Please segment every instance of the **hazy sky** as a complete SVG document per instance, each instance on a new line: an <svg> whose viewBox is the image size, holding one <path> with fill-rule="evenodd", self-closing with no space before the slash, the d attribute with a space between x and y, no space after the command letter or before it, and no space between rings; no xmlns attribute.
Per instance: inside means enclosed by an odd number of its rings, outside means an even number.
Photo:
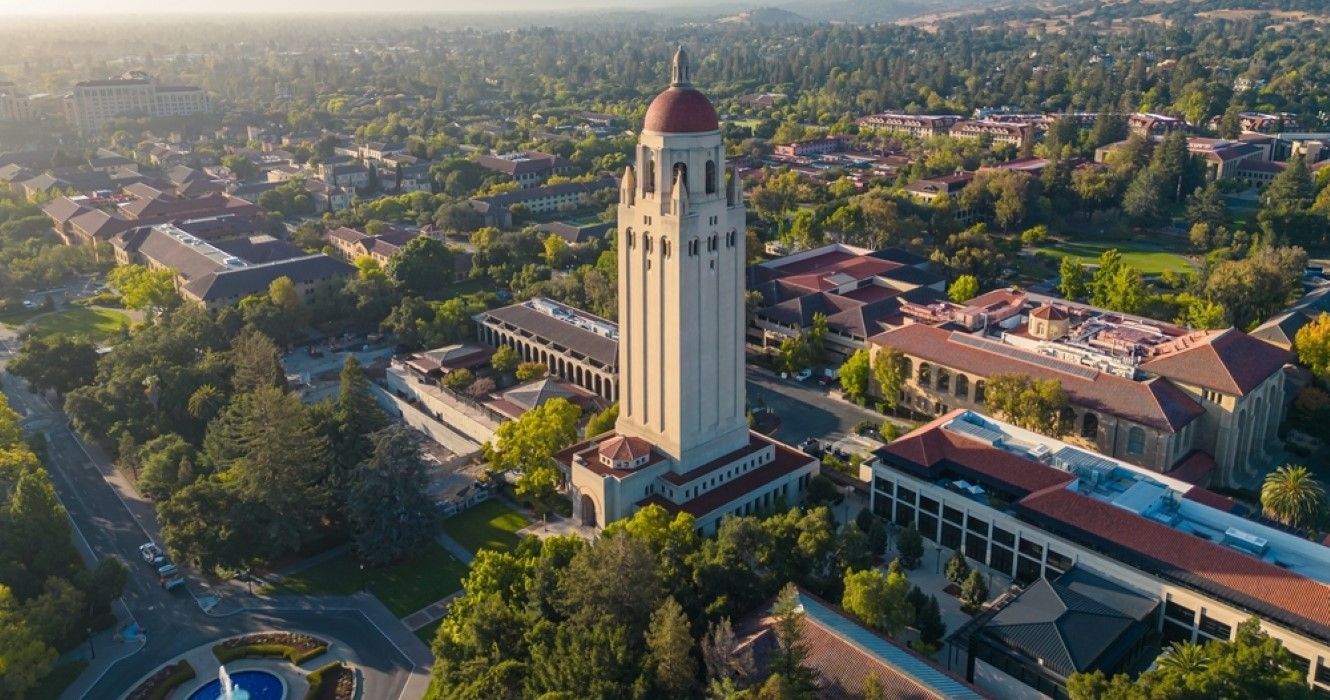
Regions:
<svg viewBox="0 0 1330 700"><path fill-rule="evenodd" d="M625 0L375 0L368 2L361 0L0 0L0 17L7 15L76 15L192 13L225 14L264 12L294 13L343 12L414 12L427 11L473 13L529 11L550 12L615 6L627 9L638 9L647 4ZM666 5L673 6L708 4L724 4L727 0L670 0ZM757 5L764 3L754 0Z"/></svg>

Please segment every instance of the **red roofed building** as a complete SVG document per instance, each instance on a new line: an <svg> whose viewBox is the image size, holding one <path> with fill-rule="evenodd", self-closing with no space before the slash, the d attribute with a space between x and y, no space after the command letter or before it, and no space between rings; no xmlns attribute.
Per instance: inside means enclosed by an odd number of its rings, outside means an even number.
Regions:
<svg viewBox="0 0 1330 700"><path fill-rule="evenodd" d="M1218 484L1231 484L1274 456L1266 447L1273 443L1284 405L1284 368L1293 357L1285 350L1235 329L1195 332L1162 323L1006 290L993 290L961 306L944 302L903 306L902 311L912 323L887 330L869 339L870 349L892 347L905 355L905 379L898 402L925 415L940 415L954 408L984 409L984 384L996 374L1017 374L1060 381L1072 404L1065 417L1071 439L1118 459L1166 473L1187 463L1197 451L1204 454L1213 467L1203 471Z"/></svg>
<svg viewBox="0 0 1330 700"><path fill-rule="evenodd" d="M1330 680L1330 549L1250 514L1230 500L1181 480L1162 475L968 411L958 410L946 414L879 450L860 475L871 482L871 507L878 516L917 527L926 539L964 554L1023 587L1043 578L1055 580L1074 567L1161 603L1145 620L1164 642L1230 640L1238 624L1253 615L1262 619L1262 627L1295 655L1310 684L1317 678ZM973 680L976 663L968 665Z"/></svg>

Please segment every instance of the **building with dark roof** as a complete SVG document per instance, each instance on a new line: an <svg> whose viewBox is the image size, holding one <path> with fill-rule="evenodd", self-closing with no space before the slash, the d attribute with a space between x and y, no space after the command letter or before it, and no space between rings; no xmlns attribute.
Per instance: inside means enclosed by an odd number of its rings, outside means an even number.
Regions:
<svg viewBox="0 0 1330 700"><path fill-rule="evenodd" d="M1075 567L1055 578L1040 578L1015 595L1006 597L947 642L953 645L962 645L967 659L965 679L998 692L1011 682L1022 683L1051 698L1066 698L1066 683L1072 674L1100 671L1109 677L1121 672L1135 675L1159 650L1150 643L1154 625L1159 615L1159 601L1135 592L1081 568Z"/></svg>
<svg viewBox="0 0 1330 700"><path fill-rule="evenodd" d="M604 178L589 182L570 182L554 185L533 187L469 200L469 205L484 217L486 225L508 228L513 225L511 210L516 205L523 205L530 213L539 214L579 208L590 204L592 193L614 187L613 179Z"/></svg>
<svg viewBox="0 0 1330 700"><path fill-rule="evenodd" d="M917 527L926 540L953 549L1026 587L1043 578L1055 581L1075 567L1158 604L1156 612L1139 617L1162 642L1230 640L1238 624L1253 615L1261 618L1263 628L1295 655L1309 683L1330 680L1330 548L1250 515L1243 507L1204 488L971 412L957 409L878 450L860 475L871 483L871 507L878 516ZM1083 649L1063 652L1073 665L1095 658L1110 659L1112 643L1085 641ZM1128 613L1122 594L1102 587L1091 598ZM1131 608L1138 612L1149 606L1141 602ZM1115 624L1127 634L1125 620Z"/></svg>
<svg viewBox="0 0 1330 700"><path fill-rule="evenodd" d="M1213 461L1215 484L1226 484L1254 472L1255 466L1269 459L1284 404L1284 366L1292 360L1288 352L1237 330L1195 332L1172 325L1000 288L959 305L944 301L923 305L904 302L900 310L908 322L870 338L872 353L888 346L904 354L905 376L899 403L925 415L939 415L958 407L983 410L985 382L997 374L1018 374L1041 380L1057 380L1071 401L1064 420L1071 438L1110 456L1165 473L1185 465L1195 473L1198 458Z"/></svg>
<svg viewBox="0 0 1330 700"><path fill-rule="evenodd" d="M425 234L419 230L411 230L390 226L376 235L370 235L356 229L341 227L328 231L324 236L341 256L350 261L362 256L368 256L385 269L391 259L411 241ZM452 269L440 272L451 277Z"/></svg>
<svg viewBox="0 0 1330 700"><path fill-rule="evenodd" d="M537 151L527 151L507 154L483 154L477 160L477 164L491 171L501 173L513 179L522 188L538 187L554 174L567 174L573 171L573 165L561 156Z"/></svg>
<svg viewBox="0 0 1330 700"><path fill-rule="evenodd" d="M309 304L330 283L350 277L355 268L324 254L307 255L291 244L265 235L208 242L170 223L130 228L110 240L120 264L139 264L156 269L169 269L175 272L178 290L185 299L213 309L234 304L250 294L266 294L269 286L276 279L285 277L291 280L300 299Z"/></svg>
<svg viewBox="0 0 1330 700"><path fill-rule="evenodd" d="M863 697L868 676L875 675L887 698L905 700L981 700L992 696L900 643L865 627L846 611L800 588L797 593L800 632L807 651L804 665L816 674L817 696L829 700L856 700ZM734 653L750 661L760 677L768 676L779 644L770 602L736 622L735 631L738 643Z"/></svg>
<svg viewBox="0 0 1330 700"><path fill-rule="evenodd" d="M552 374L582 387L611 402L618 400L618 324L547 298L538 297L533 299L479 313L474 318L477 325L478 339L492 347L507 345L517 351L523 361L544 363Z"/></svg>
<svg viewBox="0 0 1330 700"><path fill-rule="evenodd" d="M890 249L875 252L840 244L833 244L754 265L749 272L749 288L760 293L763 300L746 329L749 342L765 348L777 348L784 339L807 331L818 314L827 317L827 348L834 362L866 347L867 338L904 323L900 310L903 303L925 304L944 299L942 278L928 269L928 261L905 251Z"/></svg>

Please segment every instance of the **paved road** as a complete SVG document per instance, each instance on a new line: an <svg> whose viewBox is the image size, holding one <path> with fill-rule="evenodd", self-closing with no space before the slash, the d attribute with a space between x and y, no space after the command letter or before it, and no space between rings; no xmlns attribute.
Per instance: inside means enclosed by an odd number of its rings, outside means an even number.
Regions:
<svg viewBox="0 0 1330 700"><path fill-rule="evenodd" d="M25 416L25 424L46 434L49 447L48 465L56 491L71 516L77 545L94 559L116 556L128 565L130 576L122 599L136 622L148 632L144 647L107 668L97 663L65 694L66 698L115 698L129 690L137 679L174 656L218 638L265 629L296 629L352 643L362 662L367 688L373 688L375 698L419 697L428 681L429 650L373 597L267 599L249 596L235 584L217 583L207 590L196 582L202 579L195 573L187 590L165 591L158 587L154 571L139 558L136 548L146 540L162 541L150 504L138 499L95 446L85 446L67 426L64 416L24 389L20 380L5 374L0 380L13 408ZM195 595L217 595L222 601L209 615L199 607ZM101 661L127 651L102 639ZM0 340L0 360L9 352Z"/></svg>
<svg viewBox="0 0 1330 700"><path fill-rule="evenodd" d="M866 419L880 424L882 417L878 413L829 397L824 387L812 380L802 383L783 379L750 365L747 371L748 403L753 406L763 406L774 410L783 421L773 437L794 446L810 437L825 441L834 441L851 434L854 425Z"/></svg>

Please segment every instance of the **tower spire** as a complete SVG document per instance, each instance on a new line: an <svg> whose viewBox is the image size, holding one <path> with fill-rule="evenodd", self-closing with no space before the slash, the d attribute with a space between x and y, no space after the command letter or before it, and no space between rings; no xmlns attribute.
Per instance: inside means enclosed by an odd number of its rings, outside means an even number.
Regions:
<svg viewBox="0 0 1330 700"><path fill-rule="evenodd" d="M673 59L672 80L671 87L686 87L690 86L688 58L687 53L683 45L679 45Z"/></svg>

